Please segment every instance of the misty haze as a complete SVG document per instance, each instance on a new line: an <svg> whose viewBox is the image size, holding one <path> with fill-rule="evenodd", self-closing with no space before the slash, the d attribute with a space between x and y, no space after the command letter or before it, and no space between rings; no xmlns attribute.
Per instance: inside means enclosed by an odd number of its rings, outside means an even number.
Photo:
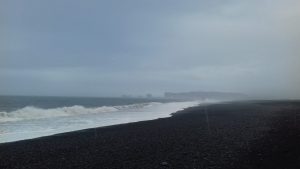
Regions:
<svg viewBox="0 0 300 169"><path fill-rule="evenodd" d="M0 0L0 169L7 169L64 169L71 168L136 169L171 168L202 169L206 168L239 169L296 169L300 168L300 23L300 1L294 0L183 0L24 0Z"/></svg>

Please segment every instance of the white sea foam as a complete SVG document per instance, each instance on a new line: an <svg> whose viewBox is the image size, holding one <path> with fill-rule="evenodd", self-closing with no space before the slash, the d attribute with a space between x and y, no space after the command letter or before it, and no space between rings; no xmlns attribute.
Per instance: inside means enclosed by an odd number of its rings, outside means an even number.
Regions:
<svg viewBox="0 0 300 169"><path fill-rule="evenodd" d="M195 106L199 104L211 103L216 101L207 100L205 101L179 102L160 103L158 102L145 103L117 106L104 106L91 108L87 108L79 105L68 107L64 107L48 109L44 109L30 106L11 112L0 112L0 143L9 142L40 137L44 136L90 128L120 124L154 119L168 117L170 116L170 114L188 107Z"/></svg>
<svg viewBox="0 0 300 169"><path fill-rule="evenodd" d="M17 110L12 112L0 112L0 122L20 121L24 120L41 119L55 117L74 116L84 114L92 114L108 112L120 111L124 110L137 109L148 106L154 105L160 103L144 103L140 104L136 104L120 106L104 106L92 108L88 108L81 106L77 105L69 107L64 107L48 109L44 109L31 106L28 106Z"/></svg>

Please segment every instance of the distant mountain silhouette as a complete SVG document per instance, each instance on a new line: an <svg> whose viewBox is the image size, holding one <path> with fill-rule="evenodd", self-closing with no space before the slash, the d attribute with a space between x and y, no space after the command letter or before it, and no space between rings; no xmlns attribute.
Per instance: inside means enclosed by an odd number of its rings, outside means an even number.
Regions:
<svg viewBox="0 0 300 169"><path fill-rule="evenodd" d="M208 92L197 91L195 92L184 92L178 93L166 92L164 95L164 97L169 99L186 100L200 100L209 99L226 100L242 100L247 99L248 96L244 94L240 93L226 92L218 92L214 91Z"/></svg>

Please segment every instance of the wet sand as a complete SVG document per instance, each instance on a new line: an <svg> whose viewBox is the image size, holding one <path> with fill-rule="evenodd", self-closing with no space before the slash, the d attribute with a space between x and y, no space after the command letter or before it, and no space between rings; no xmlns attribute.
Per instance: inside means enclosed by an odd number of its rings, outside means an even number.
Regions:
<svg viewBox="0 0 300 169"><path fill-rule="evenodd" d="M187 169L217 168L224 169L269 169L300 169L300 101L249 101L247 102L236 102L194 107L175 113L172 117L148 121L90 129L51 136L29 140L0 144L0 169L6 169L95 169L154 169L158 168Z"/></svg>

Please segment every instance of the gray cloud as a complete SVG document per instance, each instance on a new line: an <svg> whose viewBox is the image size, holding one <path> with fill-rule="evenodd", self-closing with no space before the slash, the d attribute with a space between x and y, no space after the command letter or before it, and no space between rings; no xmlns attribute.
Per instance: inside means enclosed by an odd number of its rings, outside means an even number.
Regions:
<svg viewBox="0 0 300 169"><path fill-rule="evenodd" d="M0 76L1 82L0 93L5 94L50 95L119 95L125 93L140 94L150 92L157 94L167 91L210 90L236 91L271 97L299 97L300 93L299 63L300 53L298 48L300 39L299 26L299 2L295 0L276 1L260 0L239 1L235 0L221 1L199 1L193 0L183 1L165 0L141 1L135 0L123 1L119 0L105 1L54 0L50 1L31 0L27 1L15 0L6 0L0 3L5 7L2 11L1 33L5 38L1 39L0 58Z"/></svg>

